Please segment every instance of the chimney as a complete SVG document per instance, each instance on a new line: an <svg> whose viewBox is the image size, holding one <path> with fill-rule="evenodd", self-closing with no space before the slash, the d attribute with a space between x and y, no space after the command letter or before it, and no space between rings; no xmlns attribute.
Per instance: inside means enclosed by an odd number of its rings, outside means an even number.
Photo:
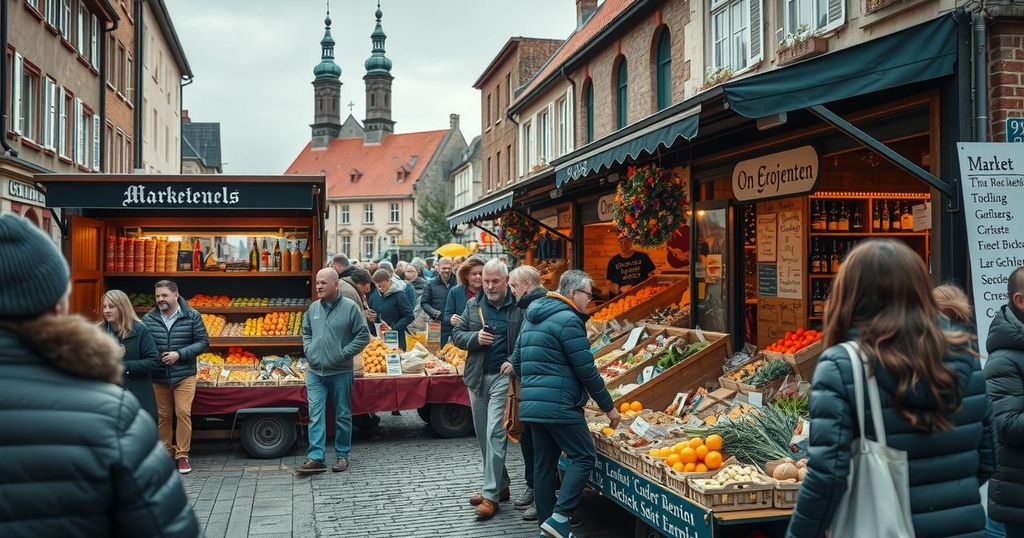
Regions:
<svg viewBox="0 0 1024 538"><path fill-rule="evenodd" d="M460 118L459 114L454 114L450 114L450 128L452 131L456 131L460 129Z"/></svg>
<svg viewBox="0 0 1024 538"><path fill-rule="evenodd" d="M191 122L188 111L187 109L183 109L181 113L181 121L184 123L189 123Z"/></svg>
<svg viewBox="0 0 1024 538"><path fill-rule="evenodd" d="M577 25L577 29L582 27L597 9L598 0L576 0Z"/></svg>

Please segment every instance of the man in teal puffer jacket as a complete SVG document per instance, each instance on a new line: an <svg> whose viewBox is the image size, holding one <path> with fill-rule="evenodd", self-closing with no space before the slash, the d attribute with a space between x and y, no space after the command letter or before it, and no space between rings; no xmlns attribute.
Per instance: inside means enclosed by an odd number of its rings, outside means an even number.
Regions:
<svg viewBox="0 0 1024 538"><path fill-rule="evenodd" d="M608 416L612 428L616 427L620 419L609 393L595 366L585 329L586 307L592 299L593 281L590 276L580 270L569 270L561 276L558 292L536 300L527 310L524 324L511 359L512 365L521 381L520 419L532 430L534 446L534 483L537 511L542 531L553 538L569 538L569 516L576 507L596 460L596 451L584 418L583 407L591 397ZM570 463L563 479L556 505L555 498L556 473L559 456L564 451Z"/></svg>

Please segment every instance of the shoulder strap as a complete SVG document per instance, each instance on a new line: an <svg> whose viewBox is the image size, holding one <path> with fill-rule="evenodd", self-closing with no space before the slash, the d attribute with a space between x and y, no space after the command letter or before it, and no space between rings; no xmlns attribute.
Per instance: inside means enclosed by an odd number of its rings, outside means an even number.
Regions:
<svg viewBox="0 0 1024 538"><path fill-rule="evenodd" d="M477 305L477 307L479 315L481 321L481 325L486 325L486 322L482 307L478 300Z"/></svg>
<svg viewBox="0 0 1024 538"><path fill-rule="evenodd" d="M866 438L864 423L864 384L863 375L866 379L868 401L871 408L872 418L877 443L887 446L887 441L883 416L881 407L879 389L874 375L867 372L865 365L868 361L856 342L847 342L842 344L849 354L853 373L858 422L861 435ZM862 443L862 452L866 452L868 448Z"/></svg>

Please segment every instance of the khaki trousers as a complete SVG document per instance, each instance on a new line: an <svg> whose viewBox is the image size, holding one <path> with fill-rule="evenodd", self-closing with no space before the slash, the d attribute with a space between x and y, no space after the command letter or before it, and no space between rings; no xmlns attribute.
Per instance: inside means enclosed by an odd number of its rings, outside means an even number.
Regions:
<svg viewBox="0 0 1024 538"><path fill-rule="evenodd" d="M165 448L175 459L188 456L191 445L192 432L191 411L196 389L196 376L191 376L172 386L154 383L154 390L156 398L159 436ZM172 445L172 411L176 419L176 427L174 431L174 439Z"/></svg>

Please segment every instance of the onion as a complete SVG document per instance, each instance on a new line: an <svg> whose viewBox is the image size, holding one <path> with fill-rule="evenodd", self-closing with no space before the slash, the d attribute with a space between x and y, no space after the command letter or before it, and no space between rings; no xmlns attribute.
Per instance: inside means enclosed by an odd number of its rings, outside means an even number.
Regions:
<svg viewBox="0 0 1024 538"><path fill-rule="evenodd" d="M802 483L804 481L806 474L806 467L802 467L798 469L798 475L797 480Z"/></svg>
<svg viewBox="0 0 1024 538"><path fill-rule="evenodd" d="M777 466L773 474L773 478L777 480L798 479L799 471L795 465L789 462L785 462Z"/></svg>

